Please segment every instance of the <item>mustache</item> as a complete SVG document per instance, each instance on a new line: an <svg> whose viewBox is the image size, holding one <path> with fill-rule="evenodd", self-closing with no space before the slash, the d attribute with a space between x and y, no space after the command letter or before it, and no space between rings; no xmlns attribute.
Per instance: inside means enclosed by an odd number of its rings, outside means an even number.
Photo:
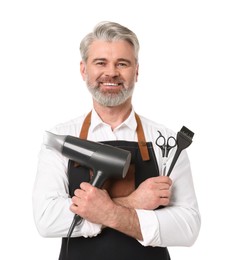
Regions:
<svg viewBox="0 0 232 260"><path fill-rule="evenodd" d="M123 84L124 82L124 80L119 77L109 78L111 77L102 77L101 79L100 77L97 81L97 83L108 83L119 84Z"/></svg>

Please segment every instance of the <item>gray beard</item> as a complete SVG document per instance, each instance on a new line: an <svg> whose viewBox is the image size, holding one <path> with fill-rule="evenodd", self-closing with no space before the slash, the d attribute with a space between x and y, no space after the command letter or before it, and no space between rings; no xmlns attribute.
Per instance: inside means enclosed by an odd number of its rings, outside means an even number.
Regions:
<svg viewBox="0 0 232 260"><path fill-rule="evenodd" d="M126 100L132 96L134 90L134 86L128 89L123 88L119 93L107 92L101 92L99 88L95 87L92 87L87 84L88 89L92 95L93 98L100 104L104 106L107 106L112 107L117 106L123 104Z"/></svg>

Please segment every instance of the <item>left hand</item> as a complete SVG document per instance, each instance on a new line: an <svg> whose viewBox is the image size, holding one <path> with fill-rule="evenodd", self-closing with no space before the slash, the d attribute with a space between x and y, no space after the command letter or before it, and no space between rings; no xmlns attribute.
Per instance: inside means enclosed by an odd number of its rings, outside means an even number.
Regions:
<svg viewBox="0 0 232 260"><path fill-rule="evenodd" d="M115 208L115 204L111 199L106 190L102 190L95 187L88 183L84 182L80 184L80 189L76 189L74 193L75 194L72 198L72 200L73 204L70 206L70 210L74 213L89 221L93 223L99 224L106 225L109 219L113 216Z"/></svg>
<svg viewBox="0 0 232 260"><path fill-rule="evenodd" d="M115 203L121 204L128 207L138 209L153 210L159 207L160 206L166 206L169 204L171 196L171 188L172 182L170 178L166 176L160 176L156 177L152 177L147 179L139 185L139 187L133 192L128 196L122 199L122 203L120 203L120 199L115 199Z"/></svg>

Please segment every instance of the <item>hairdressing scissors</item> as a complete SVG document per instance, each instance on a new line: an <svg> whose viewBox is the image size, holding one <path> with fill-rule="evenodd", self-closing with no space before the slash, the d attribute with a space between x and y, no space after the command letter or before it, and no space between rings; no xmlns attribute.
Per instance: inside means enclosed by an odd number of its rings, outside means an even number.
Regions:
<svg viewBox="0 0 232 260"><path fill-rule="evenodd" d="M158 131L159 135L159 136L156 140L156 145L159 146L162 151L162 156L164 157L168 157L169 151L177 145L176 139L172 136L168 137L167 141L166 138L162 135L160 131Z"/></svg>
<svg viewBox="0 0 232 260"><path fill-rule="evenodd" d="M164 158L162 168L162 175L165 176L166 174L166 168L167 158L170 151L173 148L177 145L177 143L176 139L172 136L168 137L167 141L166 138L162 135L160 131L158 131L159 135L157 139L156 140L156 145L161 149L162 153L162 157Z"/></svg>

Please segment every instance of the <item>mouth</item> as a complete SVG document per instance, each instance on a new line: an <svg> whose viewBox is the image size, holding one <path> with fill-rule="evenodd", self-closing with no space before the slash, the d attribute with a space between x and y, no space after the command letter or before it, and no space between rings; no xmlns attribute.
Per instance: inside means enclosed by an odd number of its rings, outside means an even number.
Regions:
<svg viewBox="0 0 232 260"><path fill-rule="evenodd" d="M119 82L98 82L100 83L99 85L102 91L105 92L115 93L121 91L121 90L123 86L123 84Z"/></svg>
<svg viewBox="0 0 232 260"><path fill-rule="evenodd" d="M101 85L106 86L113 87L117 87L122 85L122 83L118 83L104 82L100 82Z"/></svg>

